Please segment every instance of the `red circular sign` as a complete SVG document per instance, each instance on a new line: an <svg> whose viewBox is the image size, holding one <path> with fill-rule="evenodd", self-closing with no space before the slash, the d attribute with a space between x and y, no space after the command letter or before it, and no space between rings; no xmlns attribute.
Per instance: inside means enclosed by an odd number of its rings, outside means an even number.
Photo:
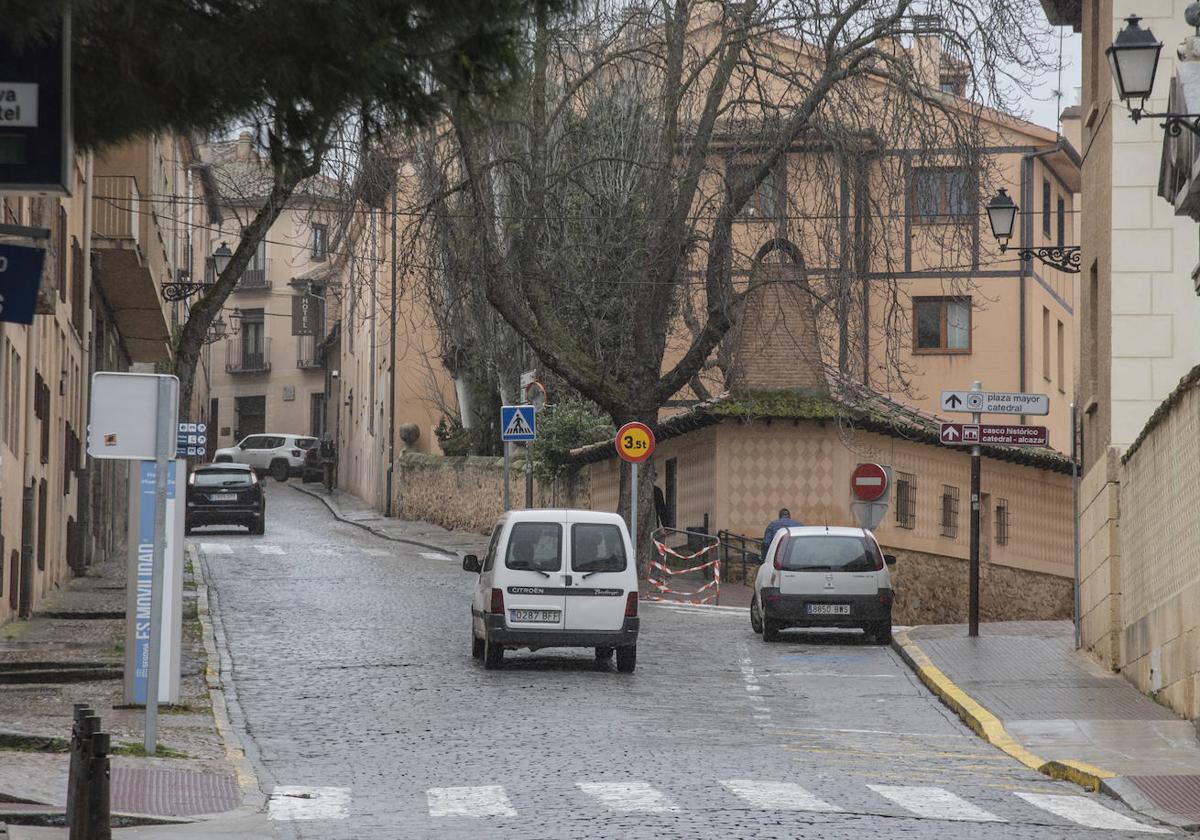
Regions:
<svg viewBox="0 0 1200 840"><path fill-rule="evenodd" d="M886 493L888 486L888 479L886 471L879 465L871 463L864 463L857 466L851 475L851 488L854 495L858 500L866 502L876 501Z"/></svg>
<svg viewBox="0 0 1200 840"><path fill-rule="evenodd" d="M631 463L640 463L649 458L655 448L655 439L652 431L646 424L634 421L624 424L617 432L615 443L618 455L624 460Z"/></svg>

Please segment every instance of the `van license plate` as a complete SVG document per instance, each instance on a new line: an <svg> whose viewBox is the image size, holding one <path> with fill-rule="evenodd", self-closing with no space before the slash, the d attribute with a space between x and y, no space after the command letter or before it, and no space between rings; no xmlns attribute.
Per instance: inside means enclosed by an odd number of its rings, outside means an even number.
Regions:
<svg viewBox="0 0 1200 840"><path fill-rule="evenodd" d="M806 610L809 615L850 615L850 605L846 604L806 604Z"/></svg>
<svg viewBox="0 0 1200 840"><path fill-rule="evenodd" d="M560 612L556 610L520 609L512 609L510 612L510 620L515 622L534 623L559 623Z"/></svg>

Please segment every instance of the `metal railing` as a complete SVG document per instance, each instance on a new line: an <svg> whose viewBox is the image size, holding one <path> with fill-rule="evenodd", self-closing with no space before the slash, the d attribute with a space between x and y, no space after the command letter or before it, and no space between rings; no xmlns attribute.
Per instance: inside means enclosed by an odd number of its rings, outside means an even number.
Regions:
<svg viewBox="0 0 1200 840"><path fill-rule="evenodd" d="M323 365L319 357L317 336L309 335L297 336L297 368L306 370L321 369Z"/></svg>
<svg viewBox="0 0 1200 840"><path fill-rule="evenodd" d="M111 239L126 239L140 245L140 223L141 199L136 180L133 176L96 176L95 181L93 203L94 216L93 231L97 237Z"/></svg>
<svg viewBox="0 0 1200 840"><path fill-rule="evenodd" d="M272 288L269 278L270 258L260 260L245 269L233 290L264 290Z"/></svg>
<svg viewBox="0 0 1200 840"><path fill-rule="evenodd" d="M731 582L737 576L733 574L735 569L739 570L741 582L748 582L753 578L762 562L761 551L762 539L738 534L722 529L717 534L723 575Z"/></svg>
<svg viewBox="0 0 1200 840"><path fill-rule="evenodd" d="M241 337L226 339L226 363L225 368L227 373L262 373L269 372L271 368L270 355L270 345L271 339L267 337L256 342L248 341Z"/></svg>

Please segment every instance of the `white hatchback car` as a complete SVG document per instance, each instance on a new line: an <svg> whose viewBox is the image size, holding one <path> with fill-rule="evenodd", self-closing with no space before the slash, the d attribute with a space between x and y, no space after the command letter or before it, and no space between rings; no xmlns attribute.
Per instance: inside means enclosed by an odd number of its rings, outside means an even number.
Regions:
<svg viewBox="0 0 1200 840"><path fill-rule="evenodd" d="M794 526L778 530L756 576L750 612L752 628L768 642L777 640L781 630L793 627L861 627L876 643L886 644L891 642L891 614L894 595L888 568L895 563L895 556L883 554L873 534L861 528L814 526Z"/></svg>
<svg viewBox="0 0 1200 840"><path fill-rule="evenodd" d="M584 510L538 509L506 512L495 526L486 556L465 555L462 569L479 574L471 605L472 653L490 669L501 666L505 648L592 647L598 661L610 660L615 651L617 670L625 674L635 670L638 630L638 583L632 548L624 520L616 514Z"/></svg>
<svg viewBox="0 0 1200 840"><path fill-rule="evenodd" d="M269 473L280 482L291 476L299 476L303 473L306 451L319 443L315 437L290 434L259 434L247 436L235 446L218 449L214 452L213 463L231 462L249 465L261 474Z"/></svg>

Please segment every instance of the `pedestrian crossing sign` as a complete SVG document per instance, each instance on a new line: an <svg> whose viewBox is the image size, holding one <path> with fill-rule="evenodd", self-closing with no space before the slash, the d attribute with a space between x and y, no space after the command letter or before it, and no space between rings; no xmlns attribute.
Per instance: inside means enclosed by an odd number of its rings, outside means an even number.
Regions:
<svg viewBox="0 0 1200 840"><path fill-rule="evenodd" d="M520 405L516 406L502 406L501 413L501 441L510 442L533 441L536 436L536 429L535 408L531 405Z"/></svg>

